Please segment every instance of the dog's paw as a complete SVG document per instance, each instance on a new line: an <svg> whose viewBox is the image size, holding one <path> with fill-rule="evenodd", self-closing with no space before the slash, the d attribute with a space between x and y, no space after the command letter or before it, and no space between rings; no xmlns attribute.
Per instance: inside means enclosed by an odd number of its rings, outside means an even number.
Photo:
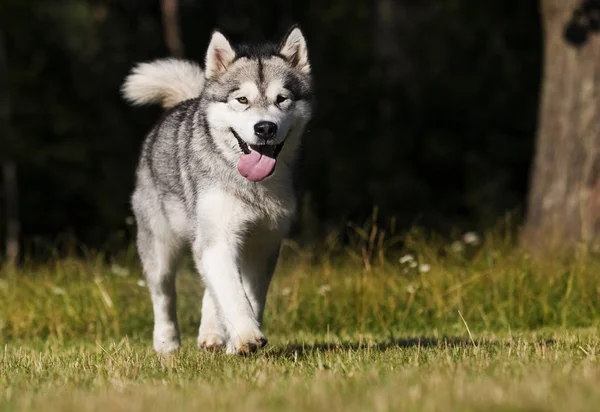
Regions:
<svg viewBox="0 0 600 412"><path fill-rule="evenodd" d="M159 339L155 338L153 343L154 349L158 354L163 355L169 354L175 352L180 349L180 343L179 339Z"/></svg>
<svg viewBox="0 0 600 412"><path fill-rule="evenodd" d="M160 354L166 354L171 353L177 351L180 347L180 339L178 331L176 327L169 326L167 327L155 327L153 335L153 346L156 352Z"/></svg>
<svg viewBox="0 0 600 412"><path fill-rule="evenodd" d="M235 354L245 356L249 355L255 352L259 349L267 345L268 341L259 329L250 333L237 335L236 337L229 340L227 344L227 354Z"/></svg>
<svg viewBox="0 0 600 412"><path fill-rule="evenodd" d="M199 335L198 340L198 348L211 351L219 350L225 346L225 340L223 336L218 334L210 333L206 333L208 334L203 334Z"/></svg>

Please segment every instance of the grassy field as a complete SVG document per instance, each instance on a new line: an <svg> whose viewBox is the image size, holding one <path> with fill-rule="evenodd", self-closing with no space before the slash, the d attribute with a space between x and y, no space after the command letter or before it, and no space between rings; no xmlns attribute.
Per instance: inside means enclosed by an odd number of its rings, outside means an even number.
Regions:
<svg viewBox="0 0 600 412"><path fill-rule="evenodd" d="M269 298L265 330L270 342L266 350L246 359L196 350L195 341L199 319L201 286L188 261L183 262L178 280L180 321L184 348L174 356L159 358L151 350L152 318L150 300L131 249L107 264L106 258L90 251L88 259L55 259L44 265L29 263L16 270L5 266L0 272L0 396L0 411L34 411L250 410L273 411L301 410L322 411L463 411L474 410L597 411L600 407L600 281L600 259L582 250L565 257L557 254L545 259L534 259L513 246L509 236L490 235L482 239L472 234L454 241L423 240L416 232L405 238L403 252L394 255L389 247L395 241L374 231L357 229L352 247L342 249L332 236L317 252L287 242Z"/></svg>

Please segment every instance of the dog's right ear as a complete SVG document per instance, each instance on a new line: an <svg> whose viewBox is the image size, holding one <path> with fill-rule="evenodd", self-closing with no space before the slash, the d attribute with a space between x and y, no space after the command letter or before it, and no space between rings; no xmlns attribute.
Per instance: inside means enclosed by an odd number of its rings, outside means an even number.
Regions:
<svg viewBox="0 0 600 412"><path fill-rule="evenodd" d="M295 67L305 74L310 74L311 70L308 55L306 40L299 26L294 24L289 30L281 44L280 49L280 53L286 58L287 58L291 65Z"/></svg>
<svg viewBox="0 0 600 412"><path fill-rule="evenodd" d="M230 43L224 35L220 31L215 30L212 35L208 48L205 60L205 78L210 79L226 71L235 58L235 53Z"/></svg>

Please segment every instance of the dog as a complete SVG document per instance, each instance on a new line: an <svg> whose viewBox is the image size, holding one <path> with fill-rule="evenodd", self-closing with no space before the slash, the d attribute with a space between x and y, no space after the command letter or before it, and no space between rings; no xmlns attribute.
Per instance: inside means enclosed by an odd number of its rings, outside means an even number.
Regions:
<svg viewBox="0 0 600 412"><path fill-rule="evenodd" d="M125 80L122 89L125 99L136 106L157 103L168 109L144 140L136 173L136 182L131 201L137 225L137 248L152 301L154 318L153 347L157 353L168 353L181 348L176 310L175 265L179 253L186 247L191 249L195 265L205 285L198 339L198 347L212 350L223 348L230 354L249 354L266 345L267 340L261 329L268 288L278 259L281 242L288 232L295 211L294 172L302 135L312 113L312 77L306 41L300 28L294 25L279 43L233 45L221 31L213 31L206 53L204 71L199 65L185 60L167 59L138 64Z"/></svg>

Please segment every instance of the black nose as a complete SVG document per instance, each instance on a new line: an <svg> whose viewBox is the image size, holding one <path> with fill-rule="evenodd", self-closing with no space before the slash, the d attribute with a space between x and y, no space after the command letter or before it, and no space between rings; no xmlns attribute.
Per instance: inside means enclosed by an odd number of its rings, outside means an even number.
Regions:
<svg viewBox="0 0 600 412"><path fill-rule="evenodd" d="M273 138L275 135L277 130L277 126L274 122L262 121L254 125L255 134L260 138L266 140Z"/></svg>

